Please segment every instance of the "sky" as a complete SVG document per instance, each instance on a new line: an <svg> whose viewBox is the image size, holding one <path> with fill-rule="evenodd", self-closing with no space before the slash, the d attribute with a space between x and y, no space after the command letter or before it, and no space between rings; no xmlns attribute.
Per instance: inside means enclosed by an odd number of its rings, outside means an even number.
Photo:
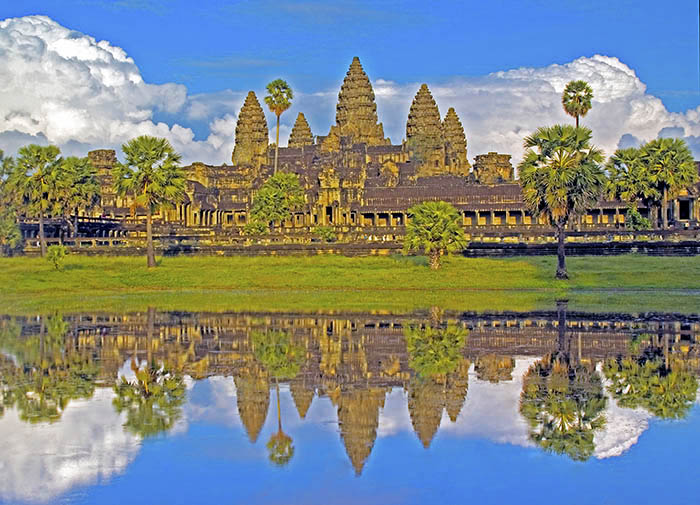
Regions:
<svg viewBox="0 0 700 505"><path fill-rule="evenodd" d="M594 130L593 141L609 155L618 147L637 145L660 135L684 137L700 158L700 99L698 3L688 0L648 1L644 0L586 1L561 0L481 1L338 1L98 0L6 0L0 4L0 147L9 155L28 142L58 144L65 154L83 155L92 148L116 148L139 133L168 137L187 162L230 163L237 115L247 90L255 90L261 101L266 83L278 77L287 80L296 92L293 107L282 116L281 145L285 143L298 112L304 112L315 135L325 135L334 121L338 90L353 56L359 57L374 86L380 120L393 143L402 142L410 102L423 81L429 85L443 115L454 106L465 128L470 158L489 151L510 153L516 163L522 156L522 138L539 126L572 120L561 111L560 93L568 80L587 79L594 91L593 109L582 122ZM274 138L274 116L268 112L270 132Z"/></svg>

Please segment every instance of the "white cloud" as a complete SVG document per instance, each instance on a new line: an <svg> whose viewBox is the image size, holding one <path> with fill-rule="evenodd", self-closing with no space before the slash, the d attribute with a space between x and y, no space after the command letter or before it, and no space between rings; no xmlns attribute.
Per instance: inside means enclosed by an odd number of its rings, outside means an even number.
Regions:
<svg viewBox="0 0 700 505"><path fill-rule="evenodd" d="M123 472L139 452L141 444L140 439L124 430L125 414L118 415L112 406L113 390L109 388L96 390L91 399L71 401L66 408L60 421L50 424L33 425L19 420L16 410L8 411L0 421L0 438L4 441L0 453L0 501L13 502L19 500L46 502L75 487L105 480Z"/></svg>
<svg viewBox="0 0 700 505"><path fill-rule="evenodd" d="M172 83L157 85L144 82L138 67L123 49L64 27L44 15L0 20L0 54L4 63L0 68L0 145L8 154L27 142L56 143L68 154L83 154L91 148L119 148L122 143L140 134L166 136L183 156L184 162L199 161L214 164L229 162L233 145L236 115L248 90L226 90L215 93L188 95L185 86ZM625 145L655 138L662 130L686 137L696 155L700 157L700 107L681 113L670 113L658 98L650 94L632 69L615 57L596 55L541 68L523 68L493 73L482 77L456 78L445 82L428 83L443 116L449 107L455 107L466 130L470 158L490 150L511 154L515 163L523 156L522 139L541 125L572 121L561 109L560 96L566 83L574 78L590 82L595 95L592 109L582 122L594 131L594 143L610 155L624 138ZM380 120L394 143L402 142L409 107L420 83L397 84L384 76L369 76L377 78L373 82ZM284 146L298 112L304 112L315 134L325 136L334 120L339 83L335 88L305 93L296 89L294 106L281 117L280 144ZM203 140L196 140L191 125L206 129ZM275 118L267 112L271 142L274 138ZM159 116L169 118L170 124L158 120ZM258 90L261 100L265 90Z"/></svg>

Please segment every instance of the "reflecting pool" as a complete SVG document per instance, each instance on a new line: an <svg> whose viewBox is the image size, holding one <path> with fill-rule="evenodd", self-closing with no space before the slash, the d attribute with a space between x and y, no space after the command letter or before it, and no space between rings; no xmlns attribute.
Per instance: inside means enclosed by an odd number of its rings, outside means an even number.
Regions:
<svg viewBox="0 0 700 505"><path fill-rule="evenodd" d="M304 503L377 504L541 502L547 495L566 499L566 503L691 503L696 495L700 468L700 410L698 397L700 315L599 313L574 312L562 301L548 311L521 313L446 312L437 307L411 314L305 313L205 313L163 312L150 308L127 314L91 313L26 317L0 316L0 503Z"/></svg>

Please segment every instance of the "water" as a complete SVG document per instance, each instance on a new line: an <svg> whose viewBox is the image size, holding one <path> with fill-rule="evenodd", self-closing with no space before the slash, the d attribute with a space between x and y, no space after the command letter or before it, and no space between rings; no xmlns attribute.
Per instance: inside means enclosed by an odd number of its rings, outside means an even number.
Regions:
<svg viewBox="0 0 700 505"><path fill-rule="evenodd" d="M548 496L566 497L566 503L689 503L697 493L700 416L698 391L700 316L577 313L563 305L538 313L446 313L436 308L408 315L371 314L169 313L148 309L140 313L0 317L0 502L5 503L231 503L506 503L539 503Z"/></svg>

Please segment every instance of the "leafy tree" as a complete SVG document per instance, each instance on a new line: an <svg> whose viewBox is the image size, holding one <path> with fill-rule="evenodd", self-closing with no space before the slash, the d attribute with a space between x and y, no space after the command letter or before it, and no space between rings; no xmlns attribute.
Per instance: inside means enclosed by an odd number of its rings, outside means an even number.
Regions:
<svg viewBox="0 0 700 505"><path fill-rule="evenodd" d="M3 403L5 407L16 406L20 415L20 419L31 423L52 422L59 420L70 401L76 399L90 398L94 391L98 368L90 354L66 345L66 335L69 325L59 316L55 314L49 318L41 317L39 334L23 338L18 325L4 325L0 329L0 350L14 357L13 369L3 373L1 384L3 390Z"/></svg>
<svg viewBox="0 0 700 505"><path fill-rule="evenodd" d="M293 440L283 432L281 416L279 383L279 379L293 379L299 372L305 358L303 348L292 343L288 332L270 330L265 332L253 332L251 336L255 358L275 380L276 395L277 401L278 431L272 435L267 444L270 462L278 466L284 466L290 461L294 454Z"/></svg>
<svg viewBox="0 0 700 505"><path fill-rule="evenodd" d="M407 349L410 357L409 366L423 377L445 377L450 373L455 371L463 357L462 352L466 342L467 331L456 325L448 325L444 327L410 325L405 332Z"/></svg>
<svg viewBox="0 0 700 505"><path fill-rule="evenodd" d="M621 356L605 361L604 372L610 383L608 390L621 406L628 408L642 407L654 415L666 419L680 419L686 417L695 401L698 388L698 379L680 363L673 366L666 351L666 360L661 349L649 346L636 356L625 357Z"/></svg>
<svg viewBox="0 0 700 505"><path fill-rule="evenodd" d="M591 102L593 97L593 92L589 85L585 81L579 80L573 80L568 83L565 88L562 95L562 104L564 109L567 114L575 118L575 126L579 128L579 117L585 116L592 106Z"/></svg>
<svg viewBox="0 0 700 505"><path fill-rule="evenodd" d="M635 207L631 206L627 208L625 218L625 226L630 229L635 231L642 230L650 230L652 227L651 221L648 219L643 217Z"/></svg>
<svg viewBox="0 0 700 505"><path fill-rule="evenodd" d="M67 254L67 250L65 246L61 245L53 245L48 248L46 259L54 266L55 270L61 270L63 266L63 263Z"/></svg>
<svg viewBox="0 0 700 505"><path fill-rule="evenodd" d="M185 192L185 172L179 165L181 158L175 151L167 139L143 135L133 139L121 147L126 157L126 163L116 165L113 171L114 175L114 185L116 193L123 197L130 195L133 199L133 207L145 207L147 215L147 261L148 267L156 267L152 228L152 215L154 211L170 207L183 199Z"/></svg>
<svg viewBox="0 0 700 505"><path fill-rule="evenodd" d="M54 146L42 146L31 144L20 148L14 169L8 179L8 190L15 195L15 204L29 215L39 216L39 234L42 256L46 255L47 247L44 228L44 218L52 213L55 208L57 196L57 181L61 163L59 147Z"/></svg>
<svg viewBox="0 0 700 505"><path fill-rule="evenodd" d="M443 254L463 250L467 244L459 212L451 205L443 201L428 201L413 206L408 211L410 218L407 224L403 248L404 254L414 251L423 250L429 257L430 269L438 269L440 265L440 258Z"/></svg>
<svg viewBox="0 0 700 505"><path fill-rule="evenodd" d="M641 147L641 156L648 172L648 180L655 189L656 202L661 204L662 224L664 228L668 228L668 201L678 195L681 190L689 188L698 181L698 170L688 146L683 139L673 138L659 138L651 141Z"/></svg>
<svg viewBox="0 0 700 505"><path fill-rule="evenodd" d="M598 199L604 184L604 175L600 166L603 156L601 151L590 144L591 130L584 127L574 127L567 125L555 125L550 127L541 127L532 135L525 138L524 145L527 150L524 159L519 165L520 182L525 202L535 215L545 215L556 229L558 241L558 262L556 279L568 279L565 261L565 228L571 219L581 214Z"/></svg>
<svg viewBox="0 0 700 505"><path fill-rule="evenodd" d="M314 234L318 236L322 241L329 243L336 241L337 237L332 227L326 226L319 226L314 229Z"/></svg>
<svg viewBox="0 0 700 505"><path fill-rule="evenodd" d="M97 175L97 171L88 158L68 157L62 161L57 187L59 204L64 215L73 217L73 221L68 220L73 232L73 236L77 238L78 230L78 215L80 211L87 211L99 204L101 187Z"/></svg>
<svg viewBox="0 0 700 505"><path fill-rule="evenodd" d="M124 427L133 434L146 438L170 430L181 416L181 410L186 398L185 384L182 376L157 365L154 361L142 369L132 360L131 367L136 376L136 380L131 382L122 376L122 380L113 387L116 395L113 401L113 405L118 413L126 412L127 418Z"/></svg>
<svg viewBox="0 0 700 505"><path fill-rule="evenodd" d="M281 79L276 79L268 84L266 88L269 94L263 99L269 108L276 116L276 131L275 154L274 172L276 173L278 168L278 159L280 118L281 114L290 108L293 97L293 91L287 82Z"/></svg>
<svg viewBox="0 0 700 505"><path fill-rule="evenodd" d="M283 172L279 172L269 177L254 196L251 211L251 217L246 226L246 232L254 234L269 231L271 225L276 221L281 223L290 216L292 212L300 208L305 203L305 195L296 174Z"/></svg>
<svg viewBox="0 0 700 505"><path fill-rule="evenodd" d="M0 149L0 255L10 255L12 251L20 246L22 242L21 232L17 220L17 211L14 204L14 197L11 190L9 178L15 169L14 160L12 157L5 157L4 152Z"/></svg>

